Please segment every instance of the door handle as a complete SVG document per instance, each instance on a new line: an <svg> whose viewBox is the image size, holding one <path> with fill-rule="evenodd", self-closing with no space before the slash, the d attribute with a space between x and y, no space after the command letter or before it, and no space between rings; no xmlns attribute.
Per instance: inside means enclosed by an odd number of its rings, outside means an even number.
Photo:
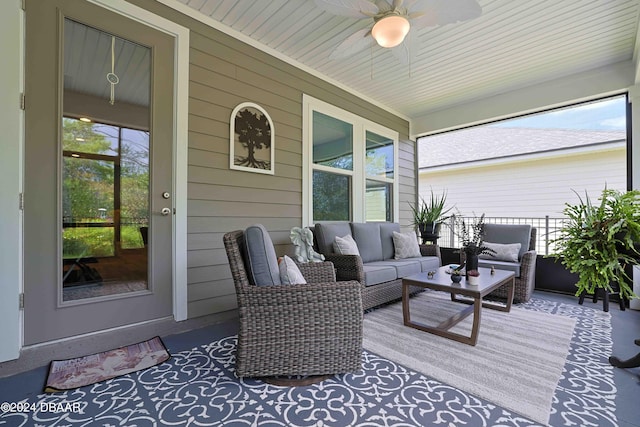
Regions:
<svg viewBox="0 0 640 427"><path fill-rule="evenodd" d="M163 216L167 216L170 215L171 211L171 209L167 207L163 208L162 207L161 213Z"/></svg>

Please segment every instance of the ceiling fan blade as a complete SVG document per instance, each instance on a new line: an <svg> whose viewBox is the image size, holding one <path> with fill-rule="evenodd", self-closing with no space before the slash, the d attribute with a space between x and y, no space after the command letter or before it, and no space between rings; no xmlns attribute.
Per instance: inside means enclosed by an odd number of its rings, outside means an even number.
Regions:
<svg viewBox="0 0 640 427"><path fill-rule="evenodd" d="M374 2L378 9L380 13L381 13L393 10L393 6L388 1L384 0L374 0Z"/></svg>
<svg viewBox="0 0 640 427"><path fill-rule="evenodd" d="M416 0L411 2L412 3L409 9L411 19L411 25L417 28L454 23L469 20L480 16L483 10L476 0ZM423 14L418 16L419 12Z"/></svg>
<svg viewBox="0 0 640 427"><path fill-rule="evenodd" d="M370 29L362 29L353 34L337 46L329 56L330 59L340 59L348 57L369 47L374 44L374 39L370 35Z"/></svg>
<svg viewBox="0 0 640 427"><path fill-rule="evenodd" d="M378 13L378 9L376 5L366 0L314 0L316 6L323 10L335 15L345 16L355 18L363 18L372 16Z"/></svg>

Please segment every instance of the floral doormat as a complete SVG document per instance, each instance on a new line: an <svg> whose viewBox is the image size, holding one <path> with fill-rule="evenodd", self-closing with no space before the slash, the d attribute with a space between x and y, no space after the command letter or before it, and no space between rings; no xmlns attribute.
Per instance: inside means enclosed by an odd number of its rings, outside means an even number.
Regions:
<svg viewBox="0 0 640 427"><path fill-rule="evenodd" d="M160 337L155 337L149 340L135 344L83 357L51 362L44 392L55 392L74 389L149 368L157 365L169 359L170 355Z"/></svg>

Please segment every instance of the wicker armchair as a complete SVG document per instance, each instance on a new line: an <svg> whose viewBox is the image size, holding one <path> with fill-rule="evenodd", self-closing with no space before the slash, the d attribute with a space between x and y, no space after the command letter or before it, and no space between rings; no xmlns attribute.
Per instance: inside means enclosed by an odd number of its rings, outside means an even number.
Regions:
<svg viewBox="0 0 640 427"><path fill-rule="evenodd" d="M363 312L360 283L356 281L336 282L333 264L329 262L300 264L300 269L308 283L300 285L258 286L250 284L243 255L244 231L234 231L224 235L223 239L236 291L240 322L236 359L236 376L241 377L301 376L333 374L357 371L361 369Z"/></svg>
<svg viewBox="0 0 640 427"><path fill-rule="evenodd" d="M535 277L537 254L535 249L536 245L537 232L536 228L531 227L528 248L525 248L519 260L519 275L515 276L514 297L513 301L517 303L529 301L533 293L535 286ZM507 286L502 286L488 295L502 299L506 299L508 295ZM496 263L489 260L481 260L479 262L479 266L484 267L489 267ZM460 258L461 263L465 262L464 250L460 252ZM491 224L492 227L501 227L501 224ZM503 268L499 265L494 266L498 269ZM499 243L510 243L512 242L503 241ZM507 225L503 227L508 227L511 225Z"/></svg>

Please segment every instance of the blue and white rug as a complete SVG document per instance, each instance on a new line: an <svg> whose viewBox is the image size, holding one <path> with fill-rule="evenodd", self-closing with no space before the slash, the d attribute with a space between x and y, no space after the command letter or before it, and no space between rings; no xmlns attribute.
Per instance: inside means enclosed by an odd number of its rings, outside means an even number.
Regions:
<svg viewBox="0 0 640 427"><path fill-rule="evenodd" d="M238 380L234 374L234 360L236 337L232 336L185 351L175 353L169 361L151 369L60 394L42 394L32 398L12 402L12 408L3 406L0 411L0 426L305 426L523 426L538 425L530 420L368 352L363 352L363 370L355 374L340 375L313 386L292 388L275 386L254 380ZM618 426L615 414L615 388L612 368L606 361L612 350L610 314L590 308L535 299L521 307L577 318L577 322L565 368L554 397L550 426L574 425Z"/></svg>

